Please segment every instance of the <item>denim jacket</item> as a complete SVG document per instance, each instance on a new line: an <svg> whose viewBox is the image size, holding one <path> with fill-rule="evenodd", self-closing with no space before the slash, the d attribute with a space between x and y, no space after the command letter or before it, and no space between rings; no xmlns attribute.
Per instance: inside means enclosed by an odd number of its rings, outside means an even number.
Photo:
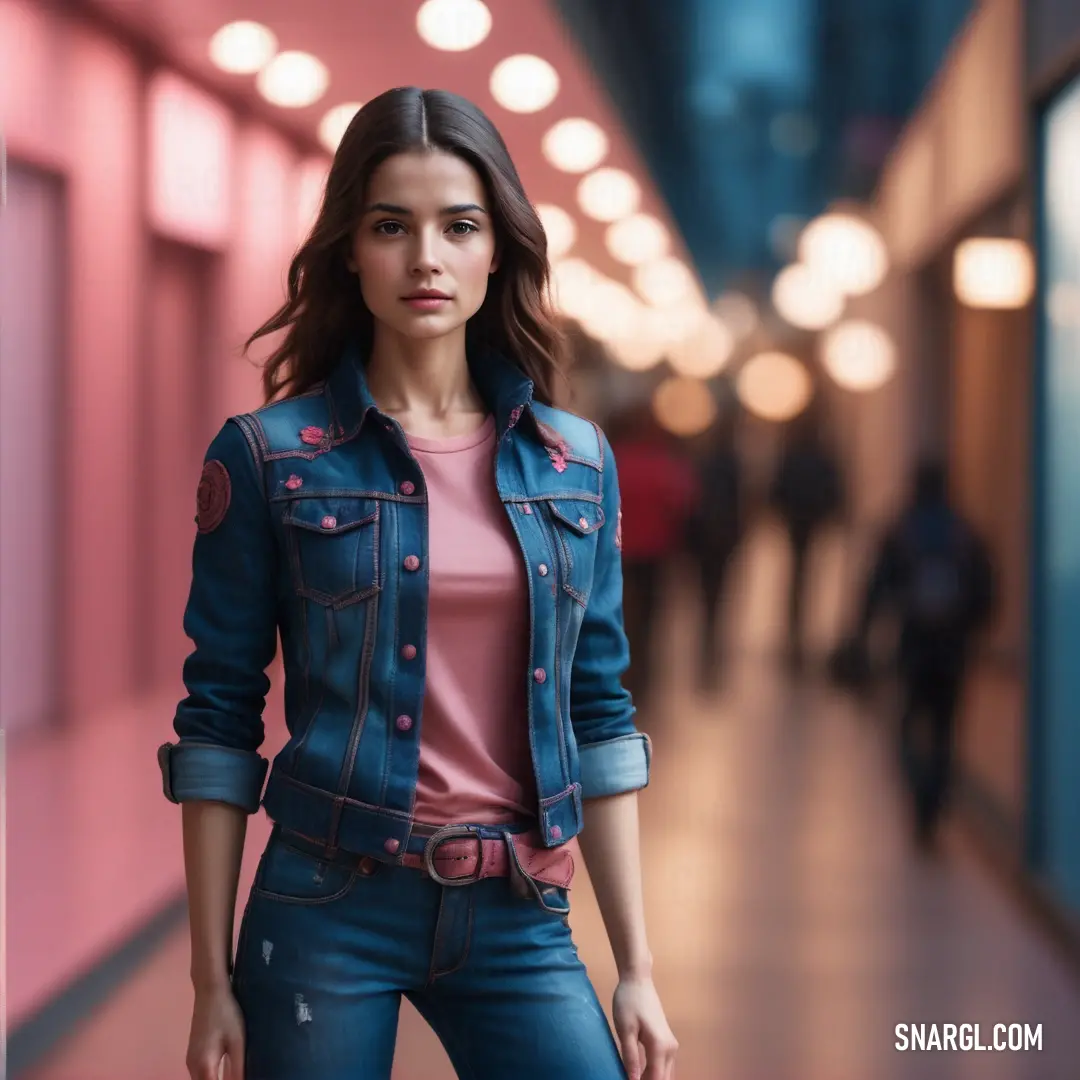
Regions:
<svg viewBox="0 0 1080 1080"><path fill-rule="evenodd" d="M397 421L379 411L367 388L360 353L350 349L324 383L302 395L229 419L208 448L200 487L192 585L183 627L196 646L183 667L187 693L173 720L178 741L161 746L158 757L167 799L224 801L254 813L262 803L272 820L333 847L392 861L405 853L412 828L424 699L429 537L424 477ZM623 627L619 490L607 437L591 422L532 400L533 384L508 362L489 353L470 361L471 374L497 425L495 482L528 570L530 629L526 716L506 719L528 724L538 800L536 825L546 847L555 847L579 833L583 800L642 789L648 783L651 752L648 736L635 731L632 702L619 680L630 659ZM276 757L263 793L268 761L258 753L265 734L262 715L279 634L283 656L288 742Z"/></svg>

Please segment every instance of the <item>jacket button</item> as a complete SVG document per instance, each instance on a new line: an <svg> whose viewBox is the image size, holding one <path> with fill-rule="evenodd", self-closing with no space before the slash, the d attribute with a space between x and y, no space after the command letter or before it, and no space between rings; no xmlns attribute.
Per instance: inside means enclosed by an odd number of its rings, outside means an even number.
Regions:
<svg viewBox="0 0 1080 1080"><path fill-rule="evenodd" d="M538 573L542 576L546 576L549 572L548 568L546 564L541 563L538 567Z"/></svg>
<svg viewBox="0 0 1080 1080"><path fill-rule="evenodd" d="M359 872L367 877L374 873L377 867L376 861L369 856L365 856L360 860L359 867Z"/></svg>
<svg viewBox="0 0 1080 1080"><path fill-rule="evenodd" d="M328 515L321 520L321 527L324 529L332 529L336 527L337 523L336 517Z"/></svg>
<svg viewBox="0 0 1080 1080"><path fill-rule="evenodd" d="M584 517L580 517L578 522L582 529L588 529L590 522Z"/></svg>
<svg viewBox="0 0 1080 1080"><path fill-rule="evenodd" d="M410 730L413 725L413 721L411 717L406 715L397 716L396 725L399 731L406 732Z"/></svg>
<svg viewBox="0 0 1080 1080"><path fill-rule="evenodd" d="M411 644L407 644L401 648L400 654L404 660L411 660L415 658L417 654L417 650L415 646Z"/></svg>
<svg viewBox="0 0 1080 1080"><path fill-rule="evenodd" d="M547 677L546 672L543 668L537 667L533 673L534 680L538 683L544 683Z"/></svg>
<svg viewBox="0 0 1080 1080"><path fill-rule="evenodd" d="M415 486L412 481L406 480L399 485L399 489L400 493L407 496L413 494L415 490Z"/></svg>
<svg viewBox="0 0 1080 1080"><path fill-rule="evenodd" d="M420 565L420 559L415 555L408 555L404 560L403 564L405 569L409 571L414 571L418 569Z"/></svg>
<svg viewBox="0 0 1080 1080"><path fill-rule="evenodd" d="M400 841L396 838L389 838L384 841L384 849L390 854L396 854L400 848Z"/></svg>
<svg viewBox="0 0 1080 1080"><path fill-rule="evenodd" d="M533 512L531 505L525 502L522 507L522 512L527 515L531 515Z"/></svg>
<svg viewBox="0 0 1080 1080"><path fill-rule="evenodd" d="M550 835L552 839L560 839L562 835L562 829L557 825L555 825L550 828Z"/></svg>

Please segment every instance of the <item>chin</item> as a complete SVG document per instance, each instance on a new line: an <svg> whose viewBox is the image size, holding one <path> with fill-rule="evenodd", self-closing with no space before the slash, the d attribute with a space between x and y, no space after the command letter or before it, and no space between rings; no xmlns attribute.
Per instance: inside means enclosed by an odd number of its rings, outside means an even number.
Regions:
<svg viewBox="0 0 1080 1080"><path fill-rule="evenodd" d="M397 322L395 328L403 337L414 340L430 340L445 336L463 328L466 321L456 317L451 319L444 317L428 315Z"/></svg>

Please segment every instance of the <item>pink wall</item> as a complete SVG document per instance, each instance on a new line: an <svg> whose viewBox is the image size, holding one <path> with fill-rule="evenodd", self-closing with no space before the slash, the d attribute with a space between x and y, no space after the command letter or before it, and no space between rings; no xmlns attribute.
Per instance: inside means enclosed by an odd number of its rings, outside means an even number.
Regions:
<svg viewBox="0 0 1080 1080"><path fill-rule="evenodd" d="M71 344L64 423L67 442L67 536L79 539L68 547L65 589L70 617L65 619L66 692L68 708L96 707L125 694L132 686L135 631L133 624L132 521L140 505L134 459L137 452L135 416L139 338L140 282L143 275L140 220L140 164L141 150L139 79L134 62L109 41L77 28L68 76L69 135L70 301L68 324Z"/></svg>
<svg viewBox="0 0 1080 1080"><path fill-rule="evenodd" d="M300 151L261 124L239 124L216 107L219 137L214 153L226 186L230 213L209 230L151 203L148 85L134 58L92 26L25 0L0 0L0 107L10 158L46 167L64 180L67 200L67 276L63 389L67 405L54 426L63 459L59 517L64 557L60 619L64 628L62 693L70 723L9 747L8 775L28 780L8 787L8 941L28 943L9 952L7 1017L12 1028L183 886L178 812L161 797L152 747L172 736L171 720L186 642L172 633L176 669L137 697L141 638L170 639L139 623L137 556L152 503L140 489L140 378L155 352L143 332L155 277L149 221L170 222L169 236L216 249L204 259L212 305L199 330L207 343L209 383L198 427L210 435L230 413L260 404L259 370L237 358L241 341L281 303L286 263L296 243L303 187ZM186 593L190 563L154 570L177 575L167 594ZM197 126L178 124L186 150L200 154ZM173 482L190 486L190 520L194 514L194 482L178 477ZM175 622L173 603L160 619ZM59 852L61 857L40 859L41 851Z"/></svg>
<svg viewBox="0 0 1080 1080"><path fill-rule="evenodd" d="M264 342L252 349L250 361L239 356L244 340L279 307L284 298L287 264L296 244L295 232L298 158L293 148L273 133L261 127L248 126L239 131L236 150L237 170L235 191L237 228L226 266L226 303L222 328L221 402L224 415L251 410L262 403L259 371L252 361L262 359L270 351Z"/></svg>

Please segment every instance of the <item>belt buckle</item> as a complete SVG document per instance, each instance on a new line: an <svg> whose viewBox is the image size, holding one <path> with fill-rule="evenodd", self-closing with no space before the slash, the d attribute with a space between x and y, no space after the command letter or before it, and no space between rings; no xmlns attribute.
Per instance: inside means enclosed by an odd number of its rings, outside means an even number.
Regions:
<svg viewBox="0 0 1080 1080"><path fill-rule="evenodd" d="M450 825L439 829L429 837L424 847L423 858L424 869L435 882L444 886L459 886L472 884L478 881L483 868L483 852L482 839L476 827L464 825ZM439 846L448 839L475 838L479 846L477 867L474 875L452 878L445 878L434 869L434 856Z"/></svg>

